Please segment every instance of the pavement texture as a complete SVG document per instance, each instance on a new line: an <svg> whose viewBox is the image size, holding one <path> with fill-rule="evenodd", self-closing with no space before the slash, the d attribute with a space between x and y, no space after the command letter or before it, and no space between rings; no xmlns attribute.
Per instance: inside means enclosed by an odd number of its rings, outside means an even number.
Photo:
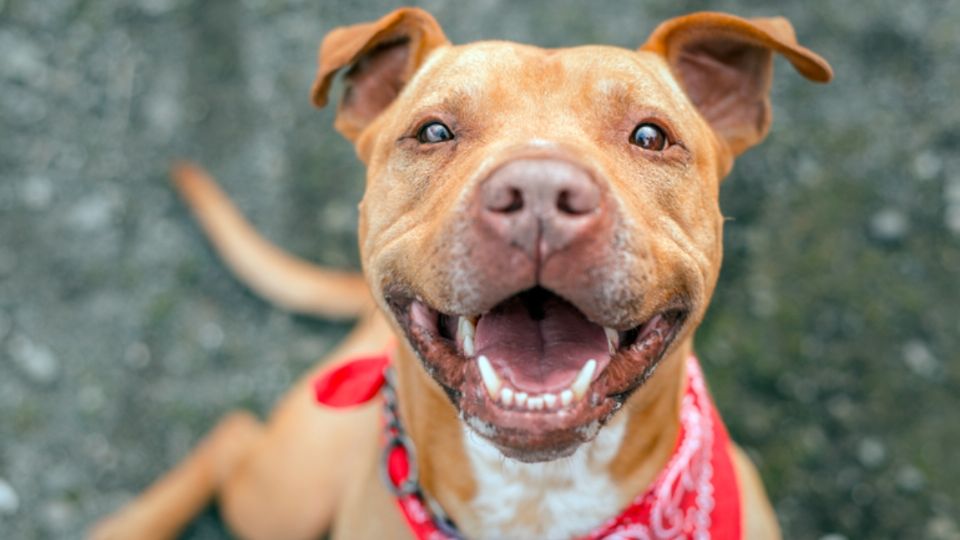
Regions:
<svg viewBox="0 0 960 540"><path fill-rule="evenodd" d="M319 39L335 26L375 19L393 7L385 1L0 0L0 538L78 538L94 520L122 504L182 457L225 412L242 407L263 416L288 386L347 331L348 325L293 316L267 304L238 284L217 259L169 185L166 172L174 158L189 157L207 166L264 235L296 254L333 267L356 268L355 208L362 192L363 172L349 145L332 130L332 111L312 109L308 97ZM721 195L726 224L726 261L714 302L698 337L698 349L729 429L759 465L787 538L871 538L960 539L960 421L960 129L960 3L947 0L771 3L746 0L611 2L477 0L469 3L424 1L456 43L497 37L553 47L598 42L636 48L660 19L706 8L751 16L783 14L792 21L802 42L829 59L838 75L830 86L808 85L780 59L773 90L774 124L768 141L739 160ZM188 540L230 537L214 509L183 533Z"/></svg>

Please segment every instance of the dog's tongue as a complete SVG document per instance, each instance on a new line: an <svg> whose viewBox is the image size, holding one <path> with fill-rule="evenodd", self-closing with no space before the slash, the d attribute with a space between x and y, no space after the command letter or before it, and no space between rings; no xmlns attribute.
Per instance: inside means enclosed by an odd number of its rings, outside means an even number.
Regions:
<svg viewBox="0 0 960 540"><path fill-rule="evenodd" d="M476 326L475 341L478 355L486 355L500 376L509 381L514 388L529 392L544 392L566 387L572 382L585 362L591 358L601 362L609 356L606 336L602 327L588 321L581 312L564 300L546 291L529 291L505 301L480 318Z"/></svg>

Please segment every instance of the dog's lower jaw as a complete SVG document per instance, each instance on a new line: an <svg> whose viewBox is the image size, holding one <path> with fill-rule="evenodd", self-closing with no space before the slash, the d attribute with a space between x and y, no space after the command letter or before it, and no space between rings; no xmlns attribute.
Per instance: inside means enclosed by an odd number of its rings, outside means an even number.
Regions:
<svg viewBox="0 0 960 540"><path fill-rule="evenodd" d="M441 388L423 369L412 351L405 345L398 350L398 384L401 417L415 446L423 490L440 504L469 538L544 537L556 538L573 537L613 516L629 501L647 487L666 464L675 443L679 428L679 405L684 386L684 358L691 354L691 338L686 336L671 347L656 372L599 431L590 442L574 446L567 456L540 463L528 463L508 457L465 425ZM515 506L500 495L502 489L508 489L521 505ZM570 519L566 514L579 512L583 519Z"/></svg>
<svg viewBox="0 0 960 540"><path fill-rule="evenodd" d="M587 408L588 420L574 427L550 428L550 424L558 420L548 413L532 421L524 420L515 425L500 425L474 414L474 406L467 407L462 402L459 410L461 420L466 427L492 447L496 448L502 457L525 463L547 462L569 457L585 444L592 442L603 427L622 406L620 401L594 393L591 398L585 398L580 407ZM528 415L522 411L519 415Z"/></svg>
<svg viewBox="0 0 960 540"><path fill-rule="evenodd" d="M504 438L496 433L498 428L473 416L467 417L461 414L461 418L464 423L472 432L474 436L484 440L484 443L497 450L501 457L528 464L547 462L569 457L579 450L583 444L593 441L608 417L592 421L588 424L577 429L575 439L570 439L563 444L553 444L543 448L527 449L522 449L493 442Z"/></svg>

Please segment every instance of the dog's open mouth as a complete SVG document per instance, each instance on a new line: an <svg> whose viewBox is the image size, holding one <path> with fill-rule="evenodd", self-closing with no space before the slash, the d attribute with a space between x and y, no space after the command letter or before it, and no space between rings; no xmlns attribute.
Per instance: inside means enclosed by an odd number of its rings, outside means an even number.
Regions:
<svg viewBox="0 0 960 540"><path fill-rule="evenodd" d="M621 331L593 323L575 306L545 288L536 287L509 297L478 317L442 313L419 299L387 296L393 310L428 372L444 389L472 429L496 445L505 455L526 461L542 461L570 454L582 443L592 439L604 422L653 372L686 317L687 309L676 307L661 310L640 325Z"/></svg>

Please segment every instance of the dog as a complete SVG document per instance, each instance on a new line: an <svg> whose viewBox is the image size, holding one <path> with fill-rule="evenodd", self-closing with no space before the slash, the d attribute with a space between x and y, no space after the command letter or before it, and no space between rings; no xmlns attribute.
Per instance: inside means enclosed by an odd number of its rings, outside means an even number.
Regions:
<svg viewBox="0 0 960 540"><path fill-rule="evenodd" d="M692 338L712 295L721 264L723 219L718 206L718 188L739 154L763 140L769 129L773 53L781 54L808 80L827 83L833 74L827 61L797 43L792 26L783 18L745 19L723 13L699 12L663 22L637 51L596 45L554 50L498 41L452 46L433 17L418 8L401 8L373 22L335 29L322 42L312 102L323 107L338 72L346 72L334 127L353 144L368 173L358 221L363 276L322 269L283 253L258 236L204 171L186 163L174 169L175 182L226 263L253 289L290 311L360 319L348 338L284 397L265 425L244 412L229 414L183 462L91 533L94 538L169 538L216 496L228 527L243 538L315 538L332 529L332 538L780 538L778 525L754 466L727 437L692 352Z"/></svg>

